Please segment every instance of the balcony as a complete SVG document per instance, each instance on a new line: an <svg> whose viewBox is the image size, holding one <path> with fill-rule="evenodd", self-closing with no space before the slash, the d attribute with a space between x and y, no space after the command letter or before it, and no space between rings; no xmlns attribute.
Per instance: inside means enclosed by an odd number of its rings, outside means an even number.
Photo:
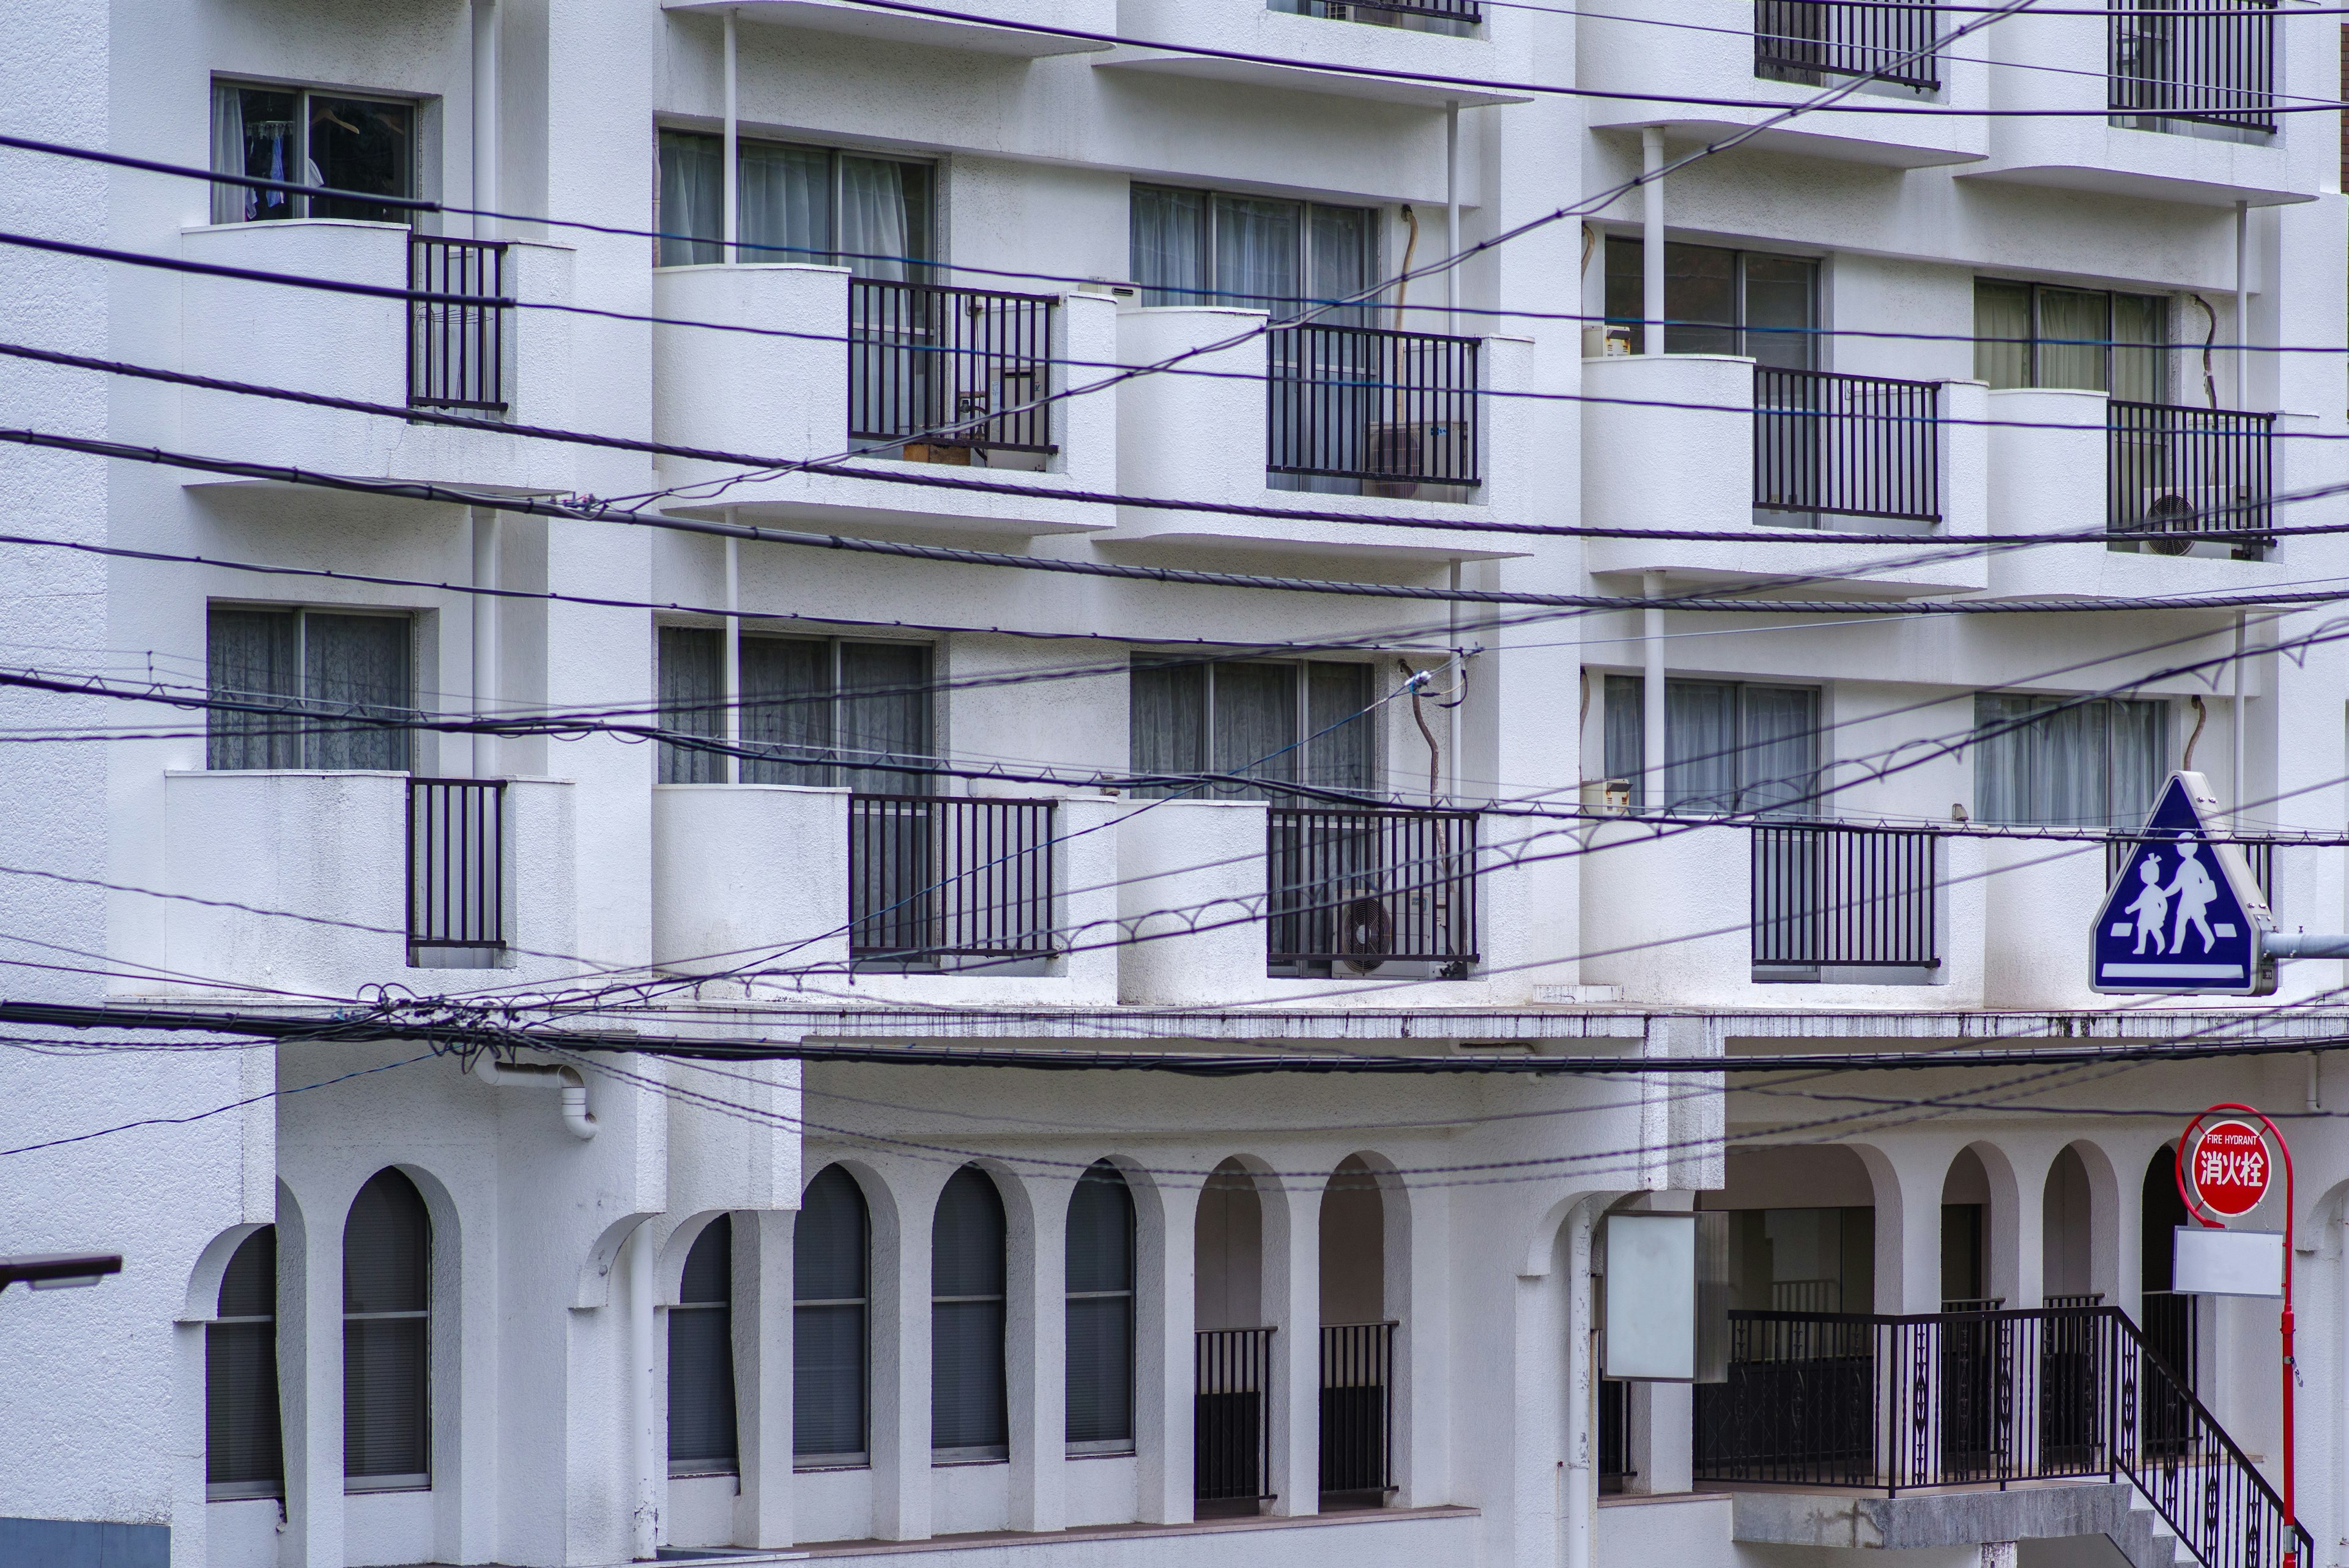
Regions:
<svg viewBox="0 0 2349 1568"><path fill-rule="evenodd" d="M1684 27L1662 48L1644 18L1586 14L1578 33L1578 86L1595 93L1625 96L1591 101L1592 127L1629 131L1660 124L1675 138L1701 143L1751 127L1816 94L1821 87L1873 76L1857 89L1867 104L1915 102L1963 109L1986 106L1991 84L1977 47L1936 54L1931 46L1958 18L1932 5L1861 0L1688 0L1672 12ZM1989 136L1983 120L1961 113L1895 115L1829 109L1805 115L1756 135L1748 145L1789 154L1906 169L1969 163L1986 156Z"/></svg>
<svg viewBox="0 0 2349 1568"><path fill-rule="evenodd" d="M833 266L757 264L661 268L654 274L653 356L655 437L668 443L789 462L828 460L825 472L756 475L728 489L721 505L680 498L683 515L719 517L730 507L740 521L867 536L942 542L1002 541L1110 528L1107 509L1059 499L1050 493L1115 490L1118 393L1107 391L1030 409L1025 404L1099 373L1062 368L1107 364L1116 357L1114 303L1083 291L1050 297L855 278ZM745 463L667 457L657 466L664 486L736 475ZM1048 493L1009 496L951 488L955 483L992 478ZM708 330L697 321L748 330Z"/></svg>
<svg viewBox="0 0 2349 1568"><path fill-rule="evenodd" d="M1189 354L1174 372L1138 379L1119 389L1119 488L1134 494L1190 497L1273 511L1273 517L1129 508L1099 545L1122 557L1182 566L1269 556L1359 569L1420 569L1445 562L1525 555L1521 537L1476 532L1478 523L1528 520L1539 510L1532 410L1525 400L1486 396L1493 390L1530 387L1530 346L1518 339L1477 339L1361 327L1311 324L1268 329L1265 313L1200 306L1131 309L1119 317L1119 359L1143 365ZM1458 527L1423 528L1327 520L1330 514L1374 519L1439 518ZM1262 447L1240 433L1264 431Z"/></svg>
<svg viewBox="0 0 2349 1568"><path fill-rule="evenodd" d="M1878 534L1973 533L1987 527L1983 389L1975 382L1934 383L1762 367L1743 357L1673 354L1584 359L1583 514L1593 526L1645 530L1662 523L1701 535L1808 527ZM1847 592L1901 595L1981 589L1990 578L1980 556L1920 561L1913 548L1897 544L1751 544L1733 539L1592 539L1585 548L1593 573L1668 572L1676 582L1743 581L1791 569L1828 575ZM1636 452L1662 454L1650 462L1627 459Z"/></svg>
<svg viewBox="0 0 2349 1568"><path fill-rule="evenodd" d="M1931 971L1940 967L1938 849L1940 835L1928 829L1865 828L1817 824L1769 824L1753 827L1751 958L1755 973L1816 979L1822 971Z"/></svg>
<svg viewBox="0 0 2349 1568"><path fill-rule="evenodd" d="M1371 974L1390 964L1423 966L1450 979L1464 975L1476 961L1476 814L1470 812L1274 808L1268 810L1267 847L1271 917L1267 924L1268 964L1272 972Z"/></svg>
<svg viewBox="0 0 2349 1568"><path fill-rule="evenodd" d="M2191 554L2240 560L2264 560L2274 541L2263 533L2272 521L2274 414L2115 401L2108 404L2106 454L2110 549L2171 556Z"/></svg>
<svg viewBox="0 0 2349 1568"><path fill-rule="evenodd" d="M1325 1325L1320 1330L1319 1490L1326 1507L1340 1500L1376 1506L1395 1490L1393 1457L1393 1321L1365 1324Z"/></svg>
<svg viewBox="0 0 2349 1568"><path fill-rule="evenodd" d="M713 16L732 12L746 25L820 32L884 42L994 56L1030 58L1099 51L1108 46L1034 29L1040 26L1106 33L1116 29L1115 7L1109 0L975 0L956 8L954 16L931 16L884 10L840 0L663 0L666 12Z"/></svg>
<svg viewBox="0 0 2349 1568"><path fill-rule="evenodd" d="M1529 101L1529 95L1497 88L1479 88L1404 78L1411 75L1492 81L1526 80L1530 76L1524 24L1471 0L1291 0L1273 5L1258 0L1118 0L1116 32L1150 44L1122 46L1093 59L1096 68L1235 83L1286 96L1300 93L1349 97L1424 110Z"/></svg>
<svg viewBox="0 0 2349 1568"><path fill-rule="evenodd" d="M853 794L849 801L850 953L853 962L935 966L961 960L989 968L1055 957L1061 945L1052 926L1054 802Z"/></svg>
<svg viewBox="0 0 2349 1568"><path fill-rule="evenodd" d="M2324 61L2338 55L2327 32L2313 25L2287 49L2282 35L2290 26L2269 0L2217 0L2211 5L2158 5L2052 13L2023 11L1979 35L1994 62L1992 106L2004 112L1989 126L1989 156L1960 177L2091 191L2194 205L2271 204L2313 200L2327 182L2327 160L2321 135L2296 136L2271 109L2282 93L2331 98L2339 87ZM2287 84L2280 67L2288 62L2295 77Z"/></svg>
<svg viewBox="0 0 2349 1568"><path fill-rule="evenodd" d="M572 425L570 317L559 310L529 307L570 301L572 252L564 247L523 241L484 242L412 233L404 225L309 218L207 226L181 232L181 252L190 261L364 285L395 292L388 297L191 275L181 284L184 367L201 374L386 405L561 427ZM188 389L179 395L188 446L208 454L269 463L298 451L306 468L380 480L455 483L493 493L547 493L573 488L574 448L555 442ZM195 484L246 486L256 482L191 478Z"/></svg>
<svg viewBox="0 0 2349 1568"><path fill-rule="evenodd" d="M1206 1512L1239 1507L1247 1512L1272 1496L1269 1403L1272 1386L1270 1326L1195 1331L1195 1353L1194 1439L1194 1502L1211 1506Z"/></svg>
<svg viewBox="0 0 2349 1568"><path fill-rule="evenodd" d="M467 974L495 969L501 984L557 978L573 972L575 921L571 787L562 781L429 779L378 772L208 771L163 775L164 867L160 886L179 898L164 905L151 925L134 925L125 955L175 974L207 977L232 988L345 995L390 981L422 991L460 989ZM180 982L161 981L150 988L176 992Z"/></svg>

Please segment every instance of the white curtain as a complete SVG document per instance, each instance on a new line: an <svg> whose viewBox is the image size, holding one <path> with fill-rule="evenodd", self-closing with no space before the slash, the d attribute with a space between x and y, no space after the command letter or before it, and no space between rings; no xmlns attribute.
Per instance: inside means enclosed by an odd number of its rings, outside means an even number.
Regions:
<svg viewBox="0 0 2349 1568"><path fill-rule="evenodd" d="M2025 284L1980 279L1975 286L1975 376L1997 390L2031 386L2031 287Z"/></svg>
<svg viewBox="0 0 2349 1568"><path fill-rule="evenodd" d="M830 155L823 151L769 143L747 142L740 146L739 171L739 235L742 249L740 259L746 262L828 264L833 260Z"/></svg>
<svg viewBox="0 0 2349 1568"><path fill-rule="evenodd" d="M1804 816L1825 815L1824 803L1815 799L1818 765L1818 693L1816 689L1749 686L1742 690L1743 743L1740 753L1738 808L1746 811L1777 812Z"/></svg>
<svg viewBox="0 0 2349 1568"><path fill-rule="evenodd" d="M1985 695L1976 699L1976 729L1982 733L1975 747L1977 815L1984 821L2045 826L2137 827L2149 809L2161 778L2165 750L2164 706L2157 701L2093 701L2059 707L2059 699Z"/></svg>
<svg viewBox="0 0 2349 1568"><path fill-rule="evenodd" d="M713 265L719 262L723 226L722 158L719 139L704 135L663 131L659 138L658 225L663 236L658 242L657 265L664 266Z"/></svg>
<svg viewBox="0 0 2349 1568"><path fill-rule="evenodd" d="M840 256L856 276L885 281L906 281L910 275L906 202L903 167L895 161L844 156L840 157Z"/></svg>
<svg viewBox="0 0 2349 1568"><path fill-rule="evenodd" d="M1262 199L1219 196L1215 198L1215 304L1270 311L1275 320L1290 318L1301 312L1302 210L1299 203Z"/></svg>
<svg viewBox="0 0 2349 1568"><path fill-rule="evenodd" d="M1737 688L1723 682L1668 681L1666 691L1665 799L1667 809L1714 813L1735 810L1737 795Z"/></svg>
<svg viewBox="0 0 2349 1568"><path fill-rule="evenodd" d="M215 171L245 174L245 138L241 88L216 85L212 91L212 167ZM247 187L216 184L212 187L210 221L217 224L244 221L252 216L251 190Z"/></svg>
<svg viewBox="0 0 2349 1568"><path fill-rule="evenodd" d="M1130 265L1135 281L1141 286L1143 305L1152 306L1199 304L1206 301L1206 197L1205 192L1137 184L1132 187L1130 213Z"/></svg>
<svg viewBox="0 0 2349 1568"><path fill-rule="evenodd" d="M2039 290L2039 386L2103 390L2107 387L2107 343L2110 337L2110 296L2097 292L2044 287Z"/></svg>

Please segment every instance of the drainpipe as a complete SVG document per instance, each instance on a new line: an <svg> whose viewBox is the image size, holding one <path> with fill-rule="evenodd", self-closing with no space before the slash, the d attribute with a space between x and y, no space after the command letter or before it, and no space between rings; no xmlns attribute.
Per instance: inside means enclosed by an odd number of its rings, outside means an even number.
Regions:
<svg viewBox="0 0 2349 1568"><path fill-rule="evenodd" d="M478 721L492 718L498 705L499 632L499 598L494 590L500 587L501 514L495 508L473 507L470 511L473 586L487 592L475 592L471 607L472 647L472 714ZM474 777L495 777L498 760L496 736L477 732L471 738Z"/></svg>
<svg viewBox="0 0 2349 1568"><path fill-rule="evenodd" d="M2250 326L2248 317L2249 279L2248 272L2249 246L2248 201L2239 201L2236 205L2235 245L2236 320L2236 409L2251 409L2248 379Z"/></svg>
<svg viewBox="0 0 2349 1568"><path fill-rule="evenodd" d="M1656 356L1664 353L1665 281L1664 195L1661 173L1665 161L1664 128L1651 125L1642 130L1644 185L1643 274L1643 352Z"/></svg>
<svg viewBox="0 0 2349 1568"><path fill-rule="evenodd" d="M471 205L485 212L498 209L499 92L499 16L496 0L472 0ZM495 238L496 221L479 213L471 220L472 235L477 239Z"/></svg>
<svg viewBox="0 0 2349 1568"><path fill-rule="evenodd" d="M2231 794L2230 811L2240 831L2244 799L2245 774L2244 748L2246 736L2244 683L2244 665L2246 661L2246 619L2244 612L2239 610L2235 618L2232 670L2230 786Z"/></svg>
<svg viewBox="0 0 2349 1568"><path fill-rule="evenodd" d="M1641 810L1651 813L1662 810L1665 805L1666 680L1665 668L1664 613L1659 607L1643 609L1643 708ZM1664 590L1664 574L1651 571L1642 575L1643 595L1651 600L1661 599Z"/></svg>
<svg viewBox="0 0 2349 1568"><path fill-rule="evenodd" d="M727 612L723 661L725 733L730 751L723 763L722 776L726 783L740 783L740 618L739 612L739 538L729 536L724 541L725 602ZM730 506L725 513L730 527L734 524L735 510Z"/></svg>
<svg viewBox="0 0 2349 1568"><path fill-rule="evenodd" d="M581 1141L594 1140L600 1127L588 1108L587 1096L583 1075L575 1068L566 1065L501 1063L485 1051L475 1057L471 1070L483 1083L496 1087L559 1088L562 1116L567 1129Z"/></svg>
<svg viewBox="0 0 2349 1568"><path fill-rule="evenodd" d="M724 91L722 261L730 266L738 262L737 245L739 237L738 98L738 18L736 11L730 8L723 16Z"/></svg>
<svg viewBox="0 0 2349 1568"><path fill-rule="evenodd" d="M1446 189L1447 245L1454 262L1445 271L1446 289L1447 331L1456 336L1459 332L1459 256L1464 247L1461 234L1461 214L1459 198L1459 160L1460 103L1456 100L1446 101Z"/></svg>

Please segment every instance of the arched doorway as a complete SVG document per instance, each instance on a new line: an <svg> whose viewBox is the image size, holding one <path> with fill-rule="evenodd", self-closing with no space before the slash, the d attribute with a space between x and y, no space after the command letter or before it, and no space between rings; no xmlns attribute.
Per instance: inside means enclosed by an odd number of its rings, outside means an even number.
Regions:
<svg viewBox="0 0 2349 1568"><path fill-rule="evenodd" d="M1263 1206L1255 1179L1237 1158L1219 1164L1202 1186L1195 1220L1195 1325L1194 1511L1202 1517L1257 1512L1270 1490L1268 1417L1270 1334L1262 1314Z"/></svg>
<svg viewBox="0 0 2349 1568"><path fill-rule="evenodd" d="M1324 1188L1319 1216L1320 1291L1320 1490L1322 1510L1381 1506L1393 1488L1392 1453L1394 1323L1388 1318L1385 1296L1385 1203L1380 1178L1360 1156L1351 1156L1339 1165Z"/></svg>

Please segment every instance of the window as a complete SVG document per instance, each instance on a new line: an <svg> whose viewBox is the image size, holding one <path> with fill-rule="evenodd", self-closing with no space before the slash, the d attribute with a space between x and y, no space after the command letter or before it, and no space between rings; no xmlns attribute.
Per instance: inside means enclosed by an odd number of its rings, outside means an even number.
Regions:
<svg viewBox="0 0 2349 1568"><path fill-rule="evenodd" d="M740 261L845 265L859 278L920 282L933 255L933 166L828 149L740 139L738 142L738 245ZM657 265L716 265L723 259L723 142L718 135L666 130L658 132L659 198Z"/></svg>
<svg viewBox="0 0 2349 1568"><path fill-rule="evenodd" d="M1671 353L1750 355L1763 366L1798 370L1817 369L1817 262L1810 259L1669 242L1665 247L1665 348ZM1618 235L1606 240L1604 310L1612 337L1627 337L1631 353L1644 352L1644 241Z"/></svg>
<svg viewBox="0 0 2349 1568"><path fill-rule="evenodd" d="M1731 1210L1728 1232L1731 1306L1735 1310L1839 1314L1873 1311L1874 1210L1862 1207L1748 1210Z"/></svg>
<svg viewBox="0 0 2349 1568"><path fill-rule="evenodd" d="M2004 824L2137 828L2148 813L2166 772L2166 705L2158 701L2066 700L2058 698L1984 694L1975 698L1975 815L1982 821Z"/></svg>
<svg viewBox="0 0 2349 1568"><path fill-rule="evenodd" d="M274 1226L264 1226L246 1237L232 1256L219 1289L215 1318L206 1326L206 1495L212 1500L282 1496L284 1470L277 1366L276 1306L277 1286L276 1234Z"/></svg>
<svg viewBox="0 0 2349 1568"><path fill-rule="evenodd" d="M934 1220L932 1338L934 1456L941 1462L1000 1459L1009 1456L1009 1437L1005 1355L1007 1259L1005 1210L993 1180L976 1166L965 1166L950 1179L940 1197Z"/></svg>
<svg viewBox="0 0 2349 1568"><path fill-rule="evenodd" d="M397 197L415 194L417 110L412 102L298 88L215 82L212 91L211 167L216 171ZM212 192L211 221L216 223L305 217L403 223L409 209L350 198L308 197L285 192L215 184Z"/></svg>
<svg viewBox="0 0 2349 1568"><path fill-rule="evenodd" d="M208 691L212 698L264 704L287 715L215 709L207 717L207 766L212 769L408 770L412 764L411 732L381 722L410 720L416 713L411 650L413 622L405 615L213 607L208 612Z"/></svg>
<svg viewBox="0 0 2349 1568"><path fill-rule="evenodd" d="M820 1172L806 1189L794 1231L794 1462L807 1468L861 1466L868 1459L869 1219L863 1193L853 1177L836 1164Z"/></svg>
<svg viewBox="0 0 2349 1568"><path fill-rule="evenodd" d="M2056 388L2109 391L2117 400L2156 403L2168 401L2168 307L2163 297L2078 289L1980 277L1975 284L1975 375L1994 389Z"/></svg>
<svg viewBox="0 0 2349 1568"><path fill-rule="evenodd" d="M916 769L930 763L930 649L915 643L746 636L740 639L741 742L769 754L742 761L737 775L742 783L846 787L873 794L926 794L929 779ZM661 711L665 728L717 740L725 734L722 667L724 633L715 629L662 627L659 637ZM726 772L720 753L663 744L660 783L722 783Z"/></svg>
<svg viewBox="0 0 2349 1568"><path fill-rule="evenodd" d="M379 1171L360 1189L349 1211L344 1236L344 1394L346 1487L348 1491L419 1490L429 1488L429 1315L431 1240L427 1207L411 1180L396 1169Z"/></svg>
<svg viewBox="0 0 2349 1568"><path fill-rule="evenodd" d="M688 1253L678 1303L668 1314L668 1459L670 1475L726 1475L737 1472L738 1447L732 1340L732 1250L730 1216L720 1216L704 1228Z"/></svg>
<svg viewBox="0 0 2349 1568"><path fill-rule="evenodd" d="M1070 1452L1130 1452L1133 1444L1135 1237L1133 1205L1125 1179L1114 1165L1104 1159L1091 1166L1075 1185L1067 1219L1065 1351L1066 1440Z"/></svg>
<svg viewBox="0 0 2349 1568"><path fill-rule="evenodd" d="M1136 784L1134 793L1268 799L1290 794L1278 786L1288 783L1366 795L1379 788L1378 726L1369 709L1373 701L1373 669L1368 664L1329 661L1182 660L1136 655L1130 670L1130 745L1132 772L1159 782ZM1244 775L1260 784L1217 783L1200 790L1176 780L1210 774Z"/></svg>
<svg viewBox="0 0 2349 1568"><path fill-rule="evenodd" d="M1665 809L1708 813L1776 813L1794 815L1825 815L1817 794L1819 692L1817 689L1670 680L1666 682ZM1631 781L1634 806L1643 806L1644 677L1609 675L1606 680L1604 748L1607 776Z"/></svg>
<svg viewBox="0 0 2349 1568"><path fill-rule="evenodd" d="M1268 310L1276 320L1295 317L1314 301L1348 298L1378 283L1376 211L1137 184L1132 187L1130 214L1131 266L1145 306L1211 305ZM1316 320L1335 325L1373 325L1368 306L1323 312Z"/></svg>

